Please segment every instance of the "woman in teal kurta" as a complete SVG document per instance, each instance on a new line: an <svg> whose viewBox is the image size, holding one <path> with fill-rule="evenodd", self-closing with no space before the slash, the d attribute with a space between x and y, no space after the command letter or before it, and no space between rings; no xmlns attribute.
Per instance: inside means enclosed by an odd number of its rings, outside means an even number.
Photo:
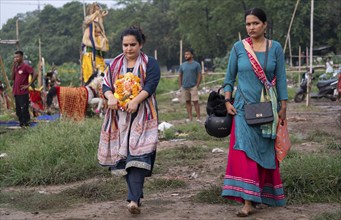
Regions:
<svg viewBox="0 0 341 220"><path fill-rule="evenodd" d="M261 126L251 126L246 123L244 112L244 106L246 102L251 103L255 103L260 101L263 84L255 74L242 41L237 41L231 51L225 81L228 85L225 88L225 97L230 99L233 91L236 80L237 80L237 88L233 104L229 103L226 104L228 112L235 115L230 140L230 148L227 167L224 182L223 196L244 203L244 207L236 214L239 216L247 216L253 209L251 204L262 203L274 206L280 206L285 204L283 189L279 173L279 169L278 162L275 157L274 138L262 136ZM276 76L274 89L277 91L277 98L278 102L277 107L278 114L281 119L285 119L286 101L288 98L286 80L285 62L282 48L278 41L268 40L263 36L266 28L266 17L264 12L260 9L250 9L245 15L247 30L249 35L253 42L253 49L265 73L267 78L271 82ZM266 66L264 69L266 54L266 40L269 42Z"/></svg>

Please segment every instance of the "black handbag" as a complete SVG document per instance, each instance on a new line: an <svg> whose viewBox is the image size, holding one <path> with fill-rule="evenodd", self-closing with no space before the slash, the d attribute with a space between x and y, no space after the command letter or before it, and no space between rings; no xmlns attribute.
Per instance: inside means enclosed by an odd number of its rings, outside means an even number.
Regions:
<svg viewBox="0 0 341 220"><path fill-rule="evenodd" d="M248 125L258 125L267 124L273 122L274 118L273 112L272 109L272 103L269 101L265 102L253 103L248 103L241 89L239 89L240 92L246 103L244 106L245 114L245 119ZM267 64L268 46L268 42L267 40L266 49L266 55L264 68L265 68L264 72L265 72ZM266 91L265 87L264 86L264 91Z"/></svg>
<svg viewBox="0 0 341 220"><path fill-rule="evenodd" d="M271 102L261 102L257 103L245 104L245 119L248 125L260 125L269 123L273 122L274 118L272 109L272 105Z"/></svg>

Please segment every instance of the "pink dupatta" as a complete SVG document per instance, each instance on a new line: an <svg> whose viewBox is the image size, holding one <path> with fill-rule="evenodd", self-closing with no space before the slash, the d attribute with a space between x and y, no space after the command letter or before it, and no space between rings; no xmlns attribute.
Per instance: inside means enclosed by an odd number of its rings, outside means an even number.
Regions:
<svg viewBox="0 0 341 220"><path fill-rule="evenodd" d="M268 81L266 77L265 73L261 65L258 60L256 55L253 49L253 45L252 40L250 37L243 40L244 47L246 51L251 64L255 74L268 90L271 87L275 86L276 80L276 75L274 78L271 82Z"/></svg>

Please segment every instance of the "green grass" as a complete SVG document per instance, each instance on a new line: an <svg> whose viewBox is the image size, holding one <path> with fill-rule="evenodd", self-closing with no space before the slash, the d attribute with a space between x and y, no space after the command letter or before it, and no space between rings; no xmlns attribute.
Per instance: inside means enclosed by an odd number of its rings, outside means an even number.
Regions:
<svg viewBox="0 0 341 220"><path fill-rule="evenodd" d="M196 122L193 122L193 123L177 125L172 127L169 129L165 130L163 135L166 140L175 139L200 140L203 141L227 141L227 138L216 138L209 135L207 133L205 129L203 124L200 124Z"/></svg>
<svg viewBox="0 0 341 220"><path fill-rule="evenodd" d="M164 192L168 190L180 188L185 188L187 185L185 181L177 179L173 179L157 178L152 178L151 180L147 179L145 186L146 191L153 192Z"/></svg>
<svg viewBox="0 0 341 220"><path fill-rule="evenodd" d="M53 194L49 195L31 191L25 191L21 192L0 192L0 204L6 204L7 207L14 208L20 210L33 212L38 211L51 210L64 209L68 207L72 204L76 202L81 202L80 198L73 197L67 196L63 194Z"/></svg>
<svg viewBox="0 0 341 220"><path fill-rule="evenodd" d="M292 145L297 144L299 144L305 142L304 138L301 133L290 133L290 141Z"/></svg>
<svg viewBox="0 0 341 220"><path fill-rule="evenodd" d="M333 212L327 212L320 214L319 215L314 217L313 220L340 220L341 213L340 209L339 211Z"/></svg>
<svg viewBox="0 0 341 220"><path fill-rule="evenodd" d="M158 152L155 163L155 167L153 172L156 174L162 174L167 173L168 170L174 168L172 167L181 166L199 166L201 162L206 156L206 154L211 151L201 146L191 147L184 145L182 146Z"/></svg>
<svg viewBox="0 0 341 220"><path fill-rule="evenodd" d="M337 139L334 134L329 133L324 131L318 130L314 130L316 131L311 132L307 138L308 142L309 141L320 143L324 146L329 150L341 150L341 145L340 140Z"/></svg>
<svg viewBox="0 0 341 220"><path fill-rule="evenodd" d="M341 202L341 165L340 154L333 155L331 154L298 154L297 152L284 160L281 166L281 173L285 191L288 197L289 204L299 204L315 202Z"/></svg>
<svg viewBox="0 0 341 220"><path fill-rule="evenodd" d="M288 88L290 87L287 88L288 92L288 100L293 100L296 94L297 90L297 88Z"/></svg>
<svg viewBox="0 0 341 220"><path fill-rule="evenodd" d="M210 185L207 189L204 189L202 190L193 197L193 200L194 202L212 204L231 204L235 205L238 203L233 201L222 197L221 194L222 190L221 186L214 185Z"/></svg>
<svg viewBox="0 0 341 220"><path fill-rule="evenodd" d="M5 139L1 138L1 151L7 153L8 157L0 161L0 186L21 185L32 185L61 184L89 178L104 172L97 162L97 148L99 140L100 128L102 120L94 119L88 119L82 122L60 121L47 124L41 124L36 127L25 130L14 131L9 134L5 134Z"/></svg>
<svg viewBox="0 0 341 220"><path fill-rule="evenodd" d="M59 209L65 209L76 203L85 202L98 202L116 200L122 200L125 198L127 191L124 178L110 178L104 179L104 178L92 182L83 184L77 187L65 190L58 193L54 193L50 194L31 191L15 192L0 192L0 204L5 204L8 206L13 207L19 210L30 211L49 211Z"/></svg>
<svg viewBox="0 0 341 220"><path fill-rule="evenodd" d="M69 197L81 198L90 202L97 202L108 201L117 199L120 200L125 198L127 191L126 182L124 178L120 178L114 177L116 178L102 178L94 182L83 184L76 188L66 190L61 193Z"/></svg>

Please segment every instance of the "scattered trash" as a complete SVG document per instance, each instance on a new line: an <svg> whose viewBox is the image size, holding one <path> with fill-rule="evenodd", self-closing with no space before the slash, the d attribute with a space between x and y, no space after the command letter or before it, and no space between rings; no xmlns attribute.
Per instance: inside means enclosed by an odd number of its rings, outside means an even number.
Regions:
<svg viewBox="0 0 341 220"><path fill-rule="evenodd" d="M198 177L198 173L197 175L195 172L193 172L190 177L190 179L196 179Z"/></svg>
<svg viewBox="0 0 341 220"><path fill-rule="evenodd" d="M163 131L172 127L173 127L173 125L169 123L165 122L163 122L158 125L158 129L159 131Z"/></svg>
<svg viewBox="0 0 341 220"><path fill-rule="evenodd" d="M175 193L171 194L171 196L179 196L179 194L178 193Z"/></svg>
<svg viewBox="0 0 341 220"><path fill-rule="evenodd" d="M7 153L1 153L0 155L0 159L3 158L7 157L8 156Z"/></svg>
<svg viewBox="0 0 341 220"><path fill-rule="evenodd" d="M180 102L179 98L173 98L171 101L174 103L179 103Z"/></svg>
<svg viewBox="0 0 341 220"><path fill-rule="evenodd" d="M188 133L176 133L177 136L181 137L185 137L189 135Z"/></svg>
<svg viewBox="0 0 341 220"><path fill-rule="evenodd" d="M223 150L219 148L214 148L212 151L212 153L224 153L224 150Z"/></svg>
<svg viewBox="0 0 341 220"><path fill-rule="evenodd" d="M47 194L47 192L45 191L38 191L38 193L43 194Z"/></svg>
<svg viewBox="0 0 341 220"><path fill-rule="evenodd" d="M179 142L186 141L186 139L172 139L168 141L172 142Z"/></svg>

